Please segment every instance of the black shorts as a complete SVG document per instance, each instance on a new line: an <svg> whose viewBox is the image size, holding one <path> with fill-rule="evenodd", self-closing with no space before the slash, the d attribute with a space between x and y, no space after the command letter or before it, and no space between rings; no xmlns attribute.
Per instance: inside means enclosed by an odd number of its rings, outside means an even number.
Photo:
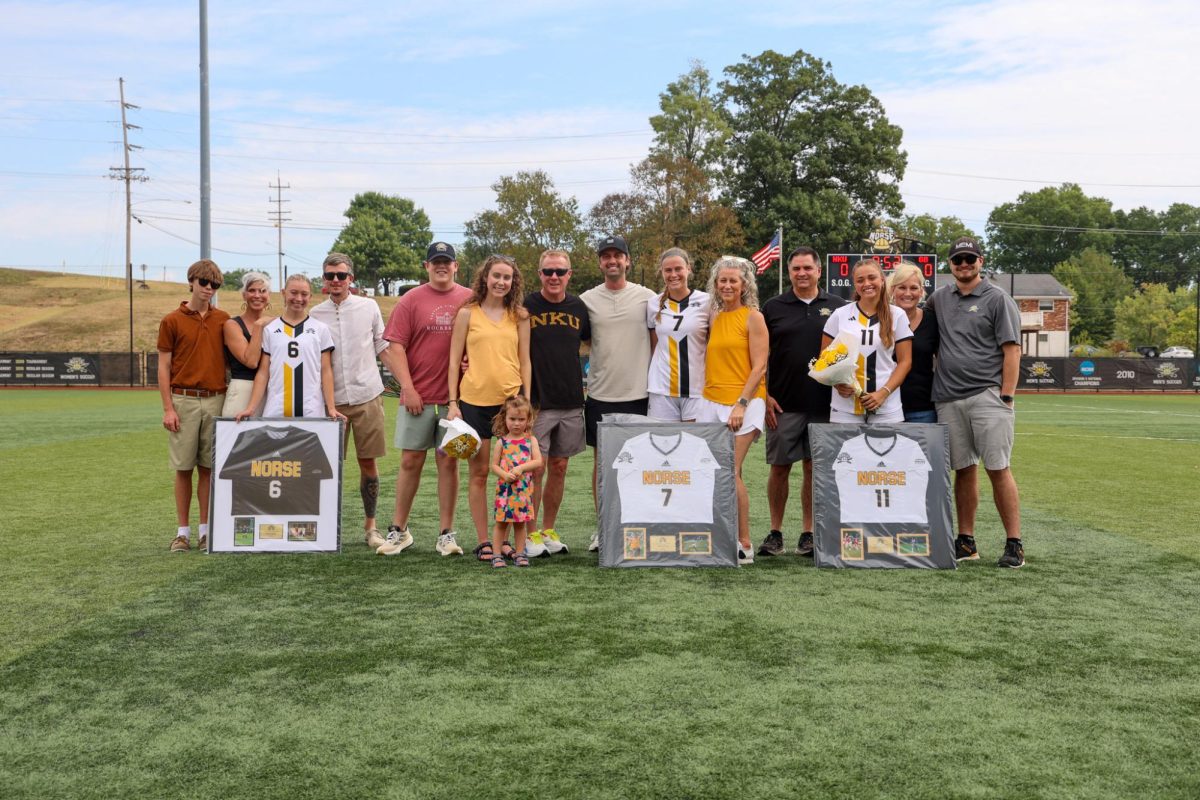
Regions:
<svg viewBox="0 0 1200 800"><path fill-rule="evenodd" d="M591 447L597 447L597 425L604 414L627 414L646 415L648 411L648 397L638 400L611 402L599 400L588 397L585 402L585 436L586 444Z"/></svg>
<svg viewBox="0 0 1200 800"><path fill-rule="evenodd" d="M766 448L766 462L771 465L783 466L812 459L809 432L809 424L829 422L829 410L823 413L803 412L781 412L776 415L777 423L776 429L767 429Z"/></svg>
<svg viewBox="0 0 1200 800"><path fill-rule="evenodd" d="M478 406L467 403L460 400L458 404L463 420L473 428L482 440L487 440L493 437L493 419L500 411L503 405Z"/></svg>

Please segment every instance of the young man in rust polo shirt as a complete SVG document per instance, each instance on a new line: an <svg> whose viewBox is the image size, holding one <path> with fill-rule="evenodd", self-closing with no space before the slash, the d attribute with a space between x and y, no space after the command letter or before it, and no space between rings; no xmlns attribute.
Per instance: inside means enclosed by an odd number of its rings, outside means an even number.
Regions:
<svg viewBox="0 0 1200 800"><path fill-rule="evenodd" d="M226 386L223 346L223 324L231 318L226 312L211 306L211 300L221 286L222 274L215 262L205 259L192 264L187 274L191 297L161 320L158 337L158 382L164 412L163 425L169 433L169 461L175 473L174 490L179 528L170 546L171 553L191 550L189 517L192 494L192 472L197 471L197 492L199 503L199 549L207 548L210 477L213 460L212 446L213 419L221 414Z"/></svg>

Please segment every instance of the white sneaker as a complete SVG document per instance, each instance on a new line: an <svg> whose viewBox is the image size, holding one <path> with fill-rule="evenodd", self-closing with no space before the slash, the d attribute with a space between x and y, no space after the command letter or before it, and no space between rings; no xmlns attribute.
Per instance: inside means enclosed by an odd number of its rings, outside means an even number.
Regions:
<svg viewBox="0 0 1200 800"><path fill-rule="evenodd" d="M389 527L386 543L375 550L378 555L390 556L398 554L412 545L414 541L407 524L402 530L393 525Z"/></svg>
<svg viewBox="0 0 1200 800"><path fill-rule="evenodd" d="M527 558L548 557L550 553L543 539L541 531L533 531L528 534L526 543L524 553Z"/></svg>
<svg viewBox="0 0 1200 800"><path fill-rule="evenodd" d="M599 533L597 532L592 535L588 548L589 552L597 552L599 549Z"/></svg>
<svg viewBox="0 0 1200 800"><path fill-rule="evenodd" d="M754 549L753 544L748 546L744 546L739 543L738 548L738 565L748 565L754 563Z"/></svg>
<svg viewBox="0 0 1200 800"><path fill-rule="evenodd" d="M435 550L444 557L454 555L463 555L463 549L456 543L456 533L454 530L444 529L438 538Z"/></svg>
<svg viewBox="0 0 1200 800"><path fill-rule="evenodd" d="M365 541L368 546L376 550L383 545L387 544L387 540L383 537L377 529L373 528L365 532Z"/></svg>
<svg viewBox="0 0 1200 800"><path fill-rule="evenodd" d="M546 548L549 554L569 553L569 548L560 538L554 529L544 529L541 531L542 541Z"/></svg>

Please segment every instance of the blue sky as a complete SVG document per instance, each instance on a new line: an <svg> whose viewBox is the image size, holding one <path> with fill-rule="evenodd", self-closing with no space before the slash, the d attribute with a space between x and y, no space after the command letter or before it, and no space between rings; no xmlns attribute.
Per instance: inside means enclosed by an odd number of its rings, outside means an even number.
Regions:
<svg viewBox="0 0 1200 800"><path fill-rule="evenodd" d="M276 173L289 185L284 245L290 270L314 273L344 220L341 214L356 191L373 190L409 196L429 213L437 236L460 242L464 221L492 204L491 182L522 169L545 169L585 210L606 193L627 188L628 167L645 155L660 91L698 58L716 75L746 54L803 49L829 62L840 82L867 84L904 131L910 166L902 187L909 212L959 215L979 231L992 206L1047 184L1071 180L1125 208L1200 202L1200 113L1192 99L1200 69L1200 7L1190 2L899 2L596 2L585 0L447 3L263 1L253 4L209 0L215 259L224 267L276 267L275 231L267 221ZM123 274L123 196L119 183L103 177L121 158L116 79L124 76L132 121L133 160L152 180L136 186L133 263L148 265L147 277L177 279L198 254L198 3L192 2L0 2L0 22L10 35L0 83L0 263L115 276Z"/></svg>

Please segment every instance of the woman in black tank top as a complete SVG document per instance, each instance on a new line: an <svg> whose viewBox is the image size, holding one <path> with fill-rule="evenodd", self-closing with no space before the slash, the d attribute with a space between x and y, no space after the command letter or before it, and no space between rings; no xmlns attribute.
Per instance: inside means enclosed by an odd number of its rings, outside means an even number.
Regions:
<svg viewBox="0 0 1200 800"><path fill-rule="evenodd" d="M244 301L242 314L231 318L224 325L225 354L231 377L221 416L231 417L245 409L250 398L262 348L263 329L275 318L266 314L270 304L270 278L263 273L251 271L243 274L241 290Z"/></svg>

